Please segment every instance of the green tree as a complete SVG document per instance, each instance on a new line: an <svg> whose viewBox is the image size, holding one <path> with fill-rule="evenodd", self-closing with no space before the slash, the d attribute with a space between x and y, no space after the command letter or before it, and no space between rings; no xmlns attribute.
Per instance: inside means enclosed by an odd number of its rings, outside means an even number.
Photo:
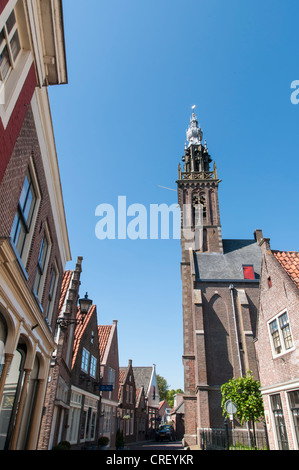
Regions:
<svg viewBox="0 0 299 470"><path fill-rule="evenodd" d="M228 415L225 409L225 404L227 400L232 400L235 404L237 408L236 415L239 419L241 423L248 422L253 422L254 439L255 441L255 428L254 423L264 419L264 409L262 396L260 390L260 382L254 378L251 371L248 371L244 377L234 378L222 385L221 390L222 396L221 405L223 409L223 415L228 417Z"/></svg>
<svg viewBox="0 0 299 470"><path fill-rule="evenodd" d="M176 390L172 389L173 390L168 390L167 393L166 399L171 409L174 405L174 397L176 394L183 393L183 390L179 389Z"/></svg>
<svg viewBox="0 0 299 470"><path fill-rule="evenodd" d="M169 386L167 383L166 379L161 376L157 374L157 380L158 388L160 399L161 401L165 399L167 399L167 392L169 388Z"/></svg>

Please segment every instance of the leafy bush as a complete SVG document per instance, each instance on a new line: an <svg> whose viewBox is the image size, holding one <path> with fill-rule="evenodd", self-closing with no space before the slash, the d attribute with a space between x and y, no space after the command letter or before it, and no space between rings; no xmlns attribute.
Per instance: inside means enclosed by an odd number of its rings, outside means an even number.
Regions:
<svg viewBox="0 0 299 470"><path fill-rule="evenodd" d="M109 438L105 436L101 436L98 440L98 445L101 446L107 446L109 442Z"/></svg>
<svg viewBox="0 0 299 470"><path fill-rule="evenodd" d="M54 446L52 450L70 450L71 446L70 442L66 441L61 441L60 443L55 446Z"/></svg>

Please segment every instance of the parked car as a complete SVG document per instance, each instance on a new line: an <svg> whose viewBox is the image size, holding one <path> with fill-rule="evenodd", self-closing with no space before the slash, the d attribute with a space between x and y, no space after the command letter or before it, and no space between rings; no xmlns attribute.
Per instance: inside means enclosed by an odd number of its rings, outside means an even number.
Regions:
<svg viewBox="0 0 299 470"><path fill-rule="evenodd" d="M173 426L171 425L161 425L157 431L156 432L156 441L161 441L169 439L167 440L171 441L176 440L175 432Z"/></svg>

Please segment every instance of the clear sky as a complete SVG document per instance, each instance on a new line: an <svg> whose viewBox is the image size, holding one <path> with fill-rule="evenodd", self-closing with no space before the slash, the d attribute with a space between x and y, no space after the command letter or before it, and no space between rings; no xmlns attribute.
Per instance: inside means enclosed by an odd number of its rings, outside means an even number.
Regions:
<svg viewBox="0 0 299 470"><path fill-rule="evenodd" d="M138 202L148 208L152 204L174 204L178 194L158 186L176 189L177 169L183 153L192 105L197 104L196 112L212 157L216 162L221 182L219 196L223 238L253 238L254 229L261 228L265 237L270 237L272 249L299 251L298 192L298 138L299 106L291 103L291 83L299 78L298 0L187 0L63 0L69 85L53 88L49 91L73 261L66 266L73 270L78 255L83 257L81 296L87 291L98 309L99 324L112 324L113 319L118 321L120 364L124 367L130 358L135 366L157 365L157 373L165 377L171 388L183 388L183 372L182 303L180 269L180 240L98 240L95 235L96 218L95 209L99 204L108 203L117 208L118 196L126 196L128 205Z"/></svg>

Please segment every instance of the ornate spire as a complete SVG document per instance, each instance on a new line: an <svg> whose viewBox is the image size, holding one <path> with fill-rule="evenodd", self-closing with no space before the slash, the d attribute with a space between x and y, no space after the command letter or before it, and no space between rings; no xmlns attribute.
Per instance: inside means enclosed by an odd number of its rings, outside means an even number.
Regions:
<svg viewBox="0 0 299 470"><path fill-rule="evenodd" d="M194 112L193 111L190 121L189 127L186 133L187 139L189 143L188 148L192 145L196 145L201 144L202 139L203 135L203 131L202 130L198 124L198 121L196 116ZM194 111L195 105L191 107Z"/></svg>

